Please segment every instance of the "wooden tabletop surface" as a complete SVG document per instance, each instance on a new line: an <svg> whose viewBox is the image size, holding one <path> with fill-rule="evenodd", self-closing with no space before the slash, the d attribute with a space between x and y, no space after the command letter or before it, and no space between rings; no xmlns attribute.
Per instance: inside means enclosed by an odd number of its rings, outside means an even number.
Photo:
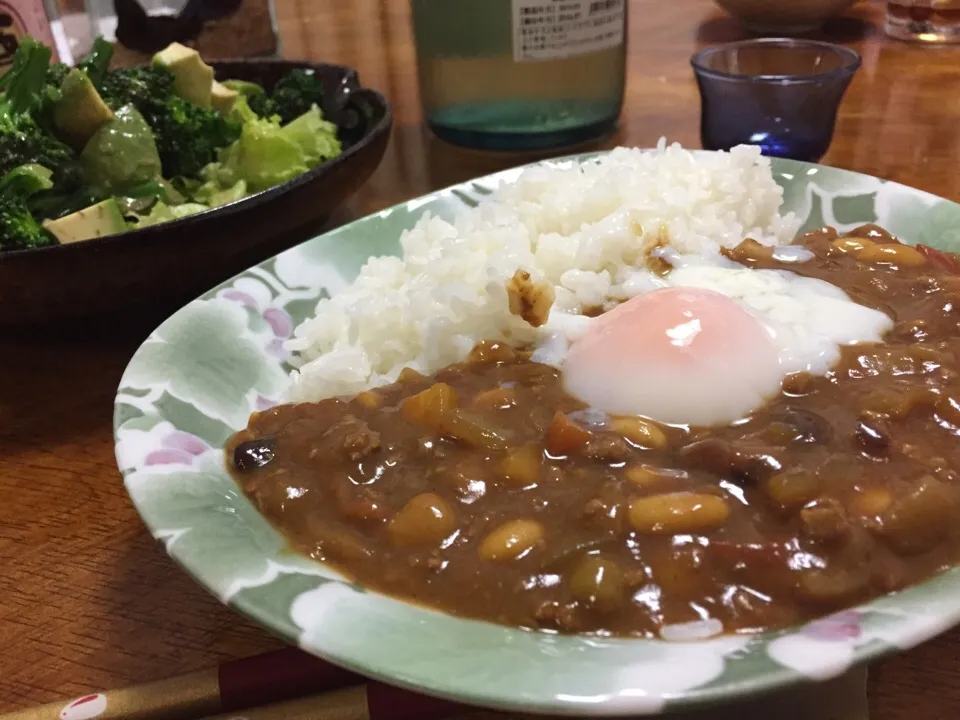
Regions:
<svg viewBox="0 0 960 720"><path fill-rule="evenodd" d="M122 369L149 329L145 320L116 319L95 329L70 327L54 334L4 333L0 347L0 712L202 668L279 647L278 640L224 607L177 568L145 530L126 495L114 461L111 427L112 400ZM911 185L960 201L960 47L917 47L885 39L881 30L882 10L879 3L865 3L827 26L824 36L859 49L864 62L843 103L833 144L823 162ZM341 222L438 188L526 160L517 156L495 156L455 149L432 138L422 125L407 0L354 0L350 2L276 1L284 55L356 66L365 84L379 88L394 105L396 129L381 168L342 214ZM634 0L629 37L629 70L625 106L618 135L603 144L652 146L663 133L689 147L698 147L699 100L687 59L702 46L741 37L738 26L706 0ZM872 720L935 720L960 717L960 630L878 664L870 673L869 689Z"/></svg>

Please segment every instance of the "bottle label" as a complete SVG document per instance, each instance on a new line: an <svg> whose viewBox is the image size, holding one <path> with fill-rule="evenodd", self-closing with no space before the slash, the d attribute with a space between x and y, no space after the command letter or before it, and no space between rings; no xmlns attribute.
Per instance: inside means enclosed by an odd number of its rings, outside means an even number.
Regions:
<svg viewBox="0 0 960 720"><path fill-rule="evenodd" d="M513 58L515 62L558 59L616 47L624 42L625 10L625 0L512 0Z"/></svg>
<svg viewBox="0 0 960 720"><path fill-rule="evenodd" d="M57 60L57 53L49 22L45 13L42 0L0 0L0 71L4 71L11 62L18 47L20 39L26 35L30 35L51 48L54 62Z"/></svg>

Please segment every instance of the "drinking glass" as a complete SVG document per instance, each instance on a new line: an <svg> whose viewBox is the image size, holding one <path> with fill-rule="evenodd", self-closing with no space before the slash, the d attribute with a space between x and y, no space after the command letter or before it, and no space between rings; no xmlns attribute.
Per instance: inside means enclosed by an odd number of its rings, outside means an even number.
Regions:
<svg viewBox="0 0 960 720"><path fill-rule="evenodd" d="M704 149L725 150L739 144L758 145L766 155L811 161L819 160L826 152L832 139L838 107L851 80L861 61L858 54L849 48L829 43L809 40L778 38L765 38L731 43L705 49L694 55L691 61L701 95L701 139Z"/></svg>
<svg viewBox="0 0 960 720"><path fill-rule="evenodd" d="M887 34L898 39L931 43L951 43L960 42L960 0L889 0L886 4L886 16L885 29Z"/></svg>

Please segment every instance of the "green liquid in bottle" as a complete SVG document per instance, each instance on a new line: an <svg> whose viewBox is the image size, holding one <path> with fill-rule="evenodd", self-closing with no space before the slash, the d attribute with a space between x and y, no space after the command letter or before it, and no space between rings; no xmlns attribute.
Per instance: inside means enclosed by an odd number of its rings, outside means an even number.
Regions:
<svg viewBox="0 0 960 720"><path fill-rule="evenodd" d="M438 137L456 144L486 149L513 150L552 148L593 139L613 130L622 105L625 76L625 0L412 0L420 88L428 125Z"/></svg>

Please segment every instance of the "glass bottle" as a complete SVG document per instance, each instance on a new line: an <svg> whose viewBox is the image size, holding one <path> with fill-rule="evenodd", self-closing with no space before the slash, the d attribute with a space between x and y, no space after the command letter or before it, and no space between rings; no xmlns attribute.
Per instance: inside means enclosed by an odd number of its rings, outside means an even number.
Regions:
<svg viewBox="0 0 960 720"><path fill-rule="evenodd" d="M411 0L421 95L428 126L438 137L454 144L484 149L523 150L552 148L595 139L613 130L622 106L625 79L627 10L625 0Z"/></svg>

